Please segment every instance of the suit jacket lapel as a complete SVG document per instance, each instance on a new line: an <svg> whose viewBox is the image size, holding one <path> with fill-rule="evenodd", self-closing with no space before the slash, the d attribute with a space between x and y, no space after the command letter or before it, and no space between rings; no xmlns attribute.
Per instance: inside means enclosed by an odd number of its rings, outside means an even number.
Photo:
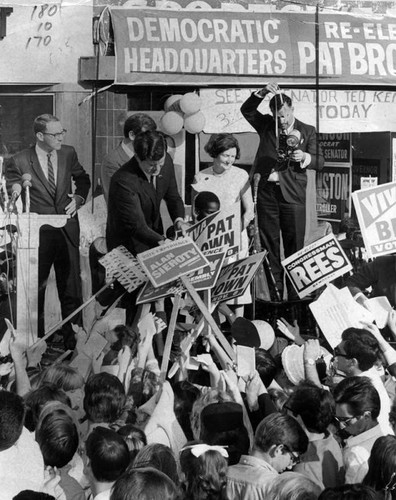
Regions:
<svg viewBox="0 0 396 500"><path fill-rule="evenodd" d="M56 194L56 198L59 198L62 189L69 189L68 184L66 181L66 172L67 168L65 154L63 149L60 149L57 153L57 178L56 183L57 187Z"/></svg>
<svg viewBox="0 0 396 500"><path fill-rule="evenodd" d="M50 186L46 177L40 165L35 149L35 147L32 147L30 157L30 161L32 170L48 192L48 194L52 197Z"/></svg>

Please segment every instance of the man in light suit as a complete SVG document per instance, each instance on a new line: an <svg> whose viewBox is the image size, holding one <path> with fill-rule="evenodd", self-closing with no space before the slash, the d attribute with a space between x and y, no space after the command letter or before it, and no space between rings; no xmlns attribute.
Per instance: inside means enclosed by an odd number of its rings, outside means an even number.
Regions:
<svg viewBox="0 0 396 500"><path fill-rule="evenodd" d="M283 295L283 272L280 260L280 232L282 236L285 257L290 256L304 246L306 216L307 184L307 170L321 170L325 162L316 137L316 128L295 119L291 98L279 92L278 84L270 83L261 90L252 94L241 107L241 112L245 118L259 134L260 141L254 164L254 172L261 175L258 186L257 209L259 226L265 247L269 253L269 258L278 291ZM259 113L258 108L265 96L270 93L275 94L269 103L272 115ZM290 287L289 294L295 298L294 290ZM291 136L295 137L293 145L289 146Z"/></svg>
<svg viewBox="0 0 396 500"><path fill-rule="evenodd" d="M8 161L6 173L7 183L9 190L15 183L22 184L22 175L31 174L30 202L31 213L44 214L66 214L70 216L63 228L44 226L40 229L39 251L38 332L41 337L44 333L44 307L45 289L51 266L54 265L58 292L63 319L73 312L82 302L79 259L79 226L77 211L85 201L90 188L89 176L79 162L74 148L62 144L66 133L59 119L52 115L46 114L36 117L33 127L36 138L36 145L18 153ZM74 348L75 342L73 330L69 321L62 329L66 348ZM72 322L77 323L82 320L77 315ZM22 192L22 199L25 210L25 192ZM75 188L73 193L72 181L74 181Z"/></svg>
<svg viewBox="0 0 396 500"><path fill-rule="evenodd" d="M135 113L127 118L124 124L124 138L117 147L108 153L103 159L101 167L101 183L106 203L108 203L110 184L111 178L116 171L133 157L135 153L133 145L134 140L137 134L149 130L156 130L157 126L154 120L148 115L144 113Z"/></svg>

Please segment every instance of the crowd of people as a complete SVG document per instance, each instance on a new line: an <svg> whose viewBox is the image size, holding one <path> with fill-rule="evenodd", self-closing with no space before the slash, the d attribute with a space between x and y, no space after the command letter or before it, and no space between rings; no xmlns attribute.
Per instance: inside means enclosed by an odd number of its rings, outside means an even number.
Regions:
<svg viewBox="0 0 396 500"><path fill-rule="evenodd" d="M213 314L232 349L249 348L250 369L234 362L209 328L196 335L199 312L186 308L178 315L169 361L163 351L169 322L169 299L156 301L151 311L137 311L135 291L127 295L118 283L98 296L98 316L90 331L68 327L62 331L66 348L73 352L70 358L43 366L31 366L23 333L9 332L9 355L1 362L0 419L0 500L363 500L396 498L396 352L391 343L396 340L396 313L390 311L384 331L368 322L340 333L340 342L333 350L324 337L309 338L292 318L279 318L276 326L242 319L249 294L219 307L221 315ZM93 281L99 290L106 277L96 264L99 256L122 244L134 255L162 244L187 230L184 206L179 194L172 160L167 152L167 140L150 117L139 112L126 119L122 143L103 160L102 177L108 212L106 241L92 247ZM258 213L263 241L269 252L277 295L294 297L279 268L280 251L278 235L282 234L285 256L294 253L307 242L309 172L323 167L323 157L316 143L315 129L294 119L292 102L271 83L244 102L241 111L261 136L254 167L258 181ZM62 144L65 133L58 118L44 114L35 121L36 146L12 159L8 167L9 183L17 182L29 169L38 177L30 197L37 213L64 213L72 215L65 228L45 230L40 234L39 275L41 291L45 290L48 266L55 263L63 316L82 302L78 293L73 304L67 299L74 284L67 278L77 270L72 262L78 226L76 211L85 202L90 182L73 149ZM237 139L229 134L213 134L205 148L214 164L195 175L193 217L196 221L240 201L242 235L239 258L248 255L247 228L255 213L248 173L232 164L241 156ZM367 287L372 286L372 296L386 295L393 308L396 304L395 256L377 258L345 281L357 301L367 308ZM167 205L174 227L164 235L159 206L163 199ZM273 116L260 114L256 108L268 93L275 93L269 105ZM125 322L114 327L107 315L126 308ZM104 337L100 351L83 348L96 334ZM258 339L254 347L243 342L255 332ZM285 139L291 135L298 137L289 151ZM71 193L72 180L78 189Z"/></svg>

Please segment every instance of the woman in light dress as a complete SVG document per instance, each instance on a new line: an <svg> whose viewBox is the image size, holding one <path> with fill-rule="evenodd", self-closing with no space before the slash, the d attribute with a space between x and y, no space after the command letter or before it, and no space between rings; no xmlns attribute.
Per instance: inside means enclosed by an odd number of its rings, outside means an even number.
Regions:
<svg viewBox="0 0 396 500"><path fill-rule="evenodd" d="M205 169L196 174L192 187L196 194L203 191L209 191L215 193L220 201L220 210L227 209L239 200L241 204L241 241L238 259L248 256L249 244L246 228L254 216L254 208L249 177L246 171L241 168L234 166L234 162L240 158L240 148L237 140L232 134L224 133L213 134L210 138L204 149L213 160L213 165ZM237 317L243 314L243 304L251 303L251 297L249 289L243 296L230 303L241 307L237 307L234 312Z"/></svg>

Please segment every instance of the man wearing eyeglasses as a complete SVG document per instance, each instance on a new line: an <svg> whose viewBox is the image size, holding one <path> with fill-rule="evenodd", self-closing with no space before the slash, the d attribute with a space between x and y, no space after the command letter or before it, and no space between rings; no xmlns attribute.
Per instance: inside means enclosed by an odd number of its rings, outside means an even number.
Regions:
<svg viewBox="0 0 396 500"><path fill-rule="evenodd" d="M389 414L391 406L389 397L381 378L381 372L378 368L378 362L382 359L379 344L375 337L368 331L364 329L348 328L342 334L342 342L335 348L334 352L337 369L348 377L356 376L369 378L379 395L381 403L380 413L378 419L381 427L386 434L393 434L389 421Z"/></svg>
<svg viewBox="0 0 396 500"><path fill-rule="evenodd" d="M31 176L30 199L30 212L40 214L66 214L70 216L65 226L61 228L45 226L40 229L39 252L38 329L39 337L44 335L44 302L46 285L51 266L54 265L58 292L63 319L82 304L79 258L79 224L76 212L85 201L90 188L89 176L79 162L75 149L63 143L66 132L58 118L49 114L42 114L34 120L33 129L36 139L35 145L16 154L8 162L6 171L7 185L10 192L15 183L22 185L22 176L27 173ZM65 348L69 349L75 346L74 334L70 322L62 327ZM25 211L26 208L26 191L22 190L22 200ZM75 316L72 323L80 323L81 317Z"/></svg>
<svg viewBox="0 0 396 500"><path fill-rule="evenodd" d="M335 420L339 423L340 429L345 431L350 436L346 441L343 452L343 456L345 471L345 482L350 484L355 483L360 483L365 476L368 470L368 461L372 447L377 438L387 434L381 428L377 420L380 410L380 399L377 391L371 382L367 377L359 377L353 376L343 380L334 388L334 397L336 404L336 415Z"/></svg>

